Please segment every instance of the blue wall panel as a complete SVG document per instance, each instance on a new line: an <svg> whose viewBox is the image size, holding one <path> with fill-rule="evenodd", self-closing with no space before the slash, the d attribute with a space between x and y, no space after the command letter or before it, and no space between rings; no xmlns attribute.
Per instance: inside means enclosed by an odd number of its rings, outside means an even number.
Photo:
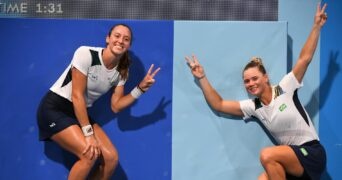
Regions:
<svg viewBox="0 0 342 180"><path fill-rule="evenodd" d="M258 124L254 122L246 123L240 119L237 119L212 111L206 102L200 89L197 85L183 57L196 54L205 69L206 75L216 89L224 99L241 100L248 98L242 79L242 70L252 56L258 56L262 58L270 76L271 83L278 83L286 73L287 22L200 22L176 21L175 25L173 95L173 126L172 167L172 180L185 180L189 179L204 180L213 179L217 180L232 179L256 179L262 171L262 167L259 162L259 152L262 147L273 144L269 138Z"/></svg>
<svg viewBox="0 0 342 180"><path fill-rule="evenodd" d="M342 76L341 72L342 68L342 26L341 22L342 16L341 10L342 6L342 1L337 1L327 0L328 6L327 11L329 18L326 25L322 30L321 39L321 53L320 80L321 84L320 93L320 134L321 140L327 151L327 158L328 162L326 175L324 180L336 179L342 179L342 173L341 169L342 159L342 122L340 117L342 97L341 91L342 87Z"/></svg>
<svg viewBox="0 0 342 180"><path fill-rule="evenodd" d="M156 77L156 84L132 106L119 114L111 113L109 105L109 93L99 100L91 110L91 114L103 127L118 149L120 163L114 178L125 179L171 179L171 114L173 37L173 21L126 21L104 20L69 20L39 19L0 19L1 34L0 32L1 66L0 77L4 87L0 89L1 98L0 104L2 117L0 121L2 128L0 139L3 154L0 157L0 179L65 179L71 166L75 159L72 155L60 149L54 142L39 142L36 121L36 109L41 98L55 81L69 63L76 48L81 45L98 46L105 46L105 38L110 27L117 23L126 23L132 27L134 36L131 54L133 62L130 71L130 78L126 88L127 93L141 80L152 63L163 68Z"/></svg>

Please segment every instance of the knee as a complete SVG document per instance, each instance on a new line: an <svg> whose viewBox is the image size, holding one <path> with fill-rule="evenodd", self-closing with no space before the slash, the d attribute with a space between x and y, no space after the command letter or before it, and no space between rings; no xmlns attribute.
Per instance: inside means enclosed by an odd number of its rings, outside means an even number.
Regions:
<svg viewBox="0 0 342 180"><path fill-rule="evenodd" d="M111 166L109 167L115 168L118 163L119 159L119 157L117 151L114 150L103 154L103 160L105 165L106 163L106 166Z"/></svg>
<svg viewBox="0 0 342 180"><path fill-rule="evenodd" d="M261 150L260 155L260 161L263 166L265 166L270 163L273 162L272 153L271 149L269 148L265 148Z"/></svg>
<svg viewBox="0 0 342 180"><path fill-rule="evenodd" d="M85 157L84 155L79 157L79 161L85 166L89 167L93 167L93 166L97 160L99 158L95 157L94 156L91 160L89 157Z"/></svg>

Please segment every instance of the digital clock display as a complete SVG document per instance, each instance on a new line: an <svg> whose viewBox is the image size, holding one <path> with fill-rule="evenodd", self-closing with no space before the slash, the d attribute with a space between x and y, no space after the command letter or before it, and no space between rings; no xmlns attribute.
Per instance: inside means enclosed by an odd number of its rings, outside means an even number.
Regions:
<svg viewBox="0 0 342 180"><path fill-rule="evenodd" d="M276 21L278 17L278 0L265 0L267 1L252 0L236 1L236 5L232 6L231 0L203 0L199 1L181 0L153 0L155 1L147 0L82 0L75 1L67 0L0 0L0 17L14 17L37 18L76 18L99 19L143 19L156 20L160 19L167 20L221 20L266 21ZM256 11L254 6L246 6L246 4L252 4L258 1L258 7L263 7L261 11ZM187 9L203 9L205 13L195 13L195 11L184 11Z"/></svg>
<svg viewBox="0 0 342 180"><path fill-rule="evenodd" d="M24 15L45 14L55 14L53 15L63 14L63 4L59 2L55 3L56 2L35 2L31 1L23 2L9 2L11 1L1 2L0 0L0 14L7 16L16 15Z"/></svg>
<svg viewBox="0 0 342 180"><path fill-rule="evenodd" d="M52 13L59 14L63 13L63 11L62 4L60 3L49 3L45 4L41 3L37 3L36 6L36 11L34 12L39 13Z"/></svg>

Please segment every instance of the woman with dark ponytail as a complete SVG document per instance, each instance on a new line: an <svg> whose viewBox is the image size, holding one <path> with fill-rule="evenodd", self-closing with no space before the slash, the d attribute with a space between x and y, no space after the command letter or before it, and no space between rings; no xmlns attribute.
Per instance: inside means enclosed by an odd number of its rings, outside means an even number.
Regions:
<svg viewBox="0 0 342 180"><path fill-rule="evenodd" d="M129 94L124 95L124 86L128 78L128 69L130 64L128 52L132 42L132 32L128 25L119 24L112 27L106 37L106 48L98 47L81 46L75 52L71 62L67 68L42 99L38 109L37 116L39 131L39 137L41 141L50 140L54 141L66 150L76 155L78 159L72 167L69 174L68 179L73 180L87 179L89 177L92 179L110 179L118 162L118 154L116 149L109 138L100 126L93 120L89 116L87 110L99 97L111 89L113 90L111 98L111 108L113 112L117 113L130 105L153 85L155 81L154 77L161 68L154 69L153 63L143 79ZM94 168L94 173L89 174L94 164L99 159L99 166Z"/></svg>
<svg viewBox="0 0 342 180"><path fill-rule="evenodd" d="M272 86L264 66L261 59L257 57L252 58L243 71L243 81L247 92L256 98L239 101L224 100L211 85L204 72L204 70L195 56L185 58L194 77L198 79L199 84L206 99L209 104L214 110L236 116L244 117L242 119L254 118L258 119L266 128L278 143L275 147L265 147L260 154L260 160L265 171L259 176L258 180L265 180L306 179L319 180L321 175L325 168L326 164L326 156L324 148L320 143L317 133L309 117L304 108L300 103L297 95L297 91L302 85L302 81L307 68L311 61L317 45L321 29L327 19L327 14L325 13L326 3L322 8L319 2L316 12L312 29L308 38L302 49L299 57L291 72L284 76L282 80L276 85Z"/></svg>

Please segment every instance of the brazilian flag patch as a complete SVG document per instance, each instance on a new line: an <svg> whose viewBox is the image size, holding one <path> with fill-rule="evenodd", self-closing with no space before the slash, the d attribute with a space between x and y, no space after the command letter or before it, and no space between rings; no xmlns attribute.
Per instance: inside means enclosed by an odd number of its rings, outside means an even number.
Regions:
<svg viewBox="0 0 342 180"><path fill-rule="evenodd" d="M279 106L279 110L282 112L285 108L286 110L287 105L286 107L286 104L283 104Z"/></svg>

